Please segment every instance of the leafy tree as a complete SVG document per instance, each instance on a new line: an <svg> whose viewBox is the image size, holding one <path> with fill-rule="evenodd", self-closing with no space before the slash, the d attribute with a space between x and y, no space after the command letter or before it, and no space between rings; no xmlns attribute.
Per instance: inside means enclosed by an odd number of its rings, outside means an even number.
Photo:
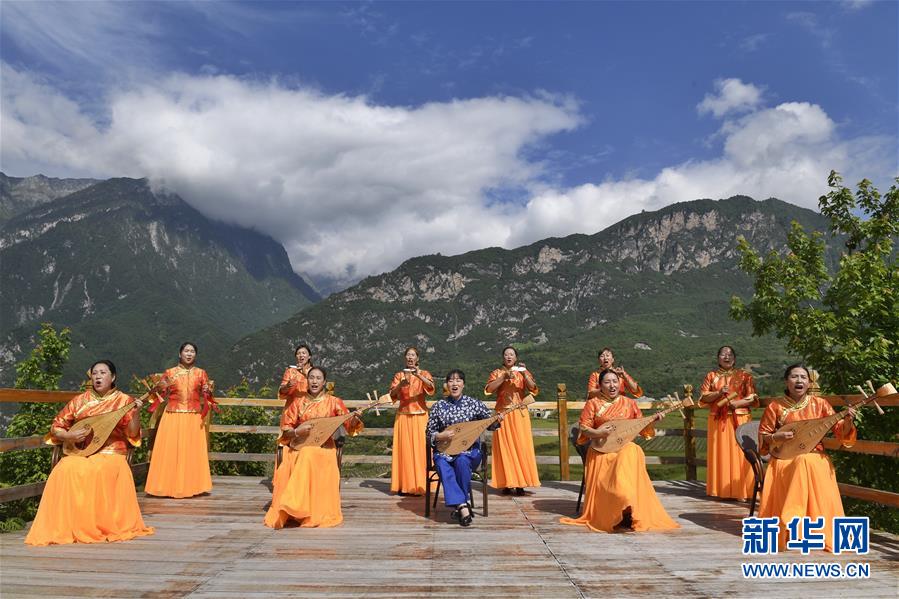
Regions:
<svg viewBox="0 0 899 599"><path fill-rule="evenodd" d="M69 329L65 328L57 332L50 323L43 323L38 334L39 340L29 357L18 364L15 388L23 389L58 390L64 367L68 359L71 345ZM51 448L43 448L31 450L0 453L0 478L5 486L15 486L45 480L50 470ZM6 430L6 437L24 437L39 434L45 434L60 406L52 403L22 403ZM38 502L37 497L0 504L0 529L13 530L23 527L25 521L32 519L36 511Z"/></svg>
<svg viewBox="0 0 899 599"><path fill-rule="evenodd" d="M782 254L773 251L763 258L741 237L738 242L742 269L754 278L754 295L748 304L735 295L731 303L731 316L737 320L750 320L755 336L771 332L784 341L791 352L801 356L821 374L822 389L835 393L853 393L856 386L872 379L875 385L899 380L899 265L895 246L899 235L899 189L895 183L884 196L867 180L861 180L855 193L842 185L842 177L832 171L827 181L832 190L818 199L821 212L830 219L830 234L845 245L834 273L825 264L825 241L820 233L807 234L795 221L788 237L788 253ZM899 469L894 458L837 452L833 456L841 481L891 491L899 491ZM885 417L870 409L860 412L859 435L863 439L891 441L899 427L899 410L887 407ZM862 502L847 502L855 512L869 514L878 526L899 530L899 515L893 510Z"/></svg>
<svg viewBox="0 0 899 599"><path fill-rule="evenodd" d="M269 434L218 433L212 436L210 451L232 453L271 453L274 459L275 439ZM214 415L214 420L221 424L262 425L278 424L278 416L266 408L257 406L223 406L220 413ZM214 461L212 465L212 474L258 476L265 475L272 465L268 463L258 462L240 462ZM249 386L245 378L240 384L226 390L225 394L229 397L272 397L273 392L269 387L264 387L255 392Z"/></svg>

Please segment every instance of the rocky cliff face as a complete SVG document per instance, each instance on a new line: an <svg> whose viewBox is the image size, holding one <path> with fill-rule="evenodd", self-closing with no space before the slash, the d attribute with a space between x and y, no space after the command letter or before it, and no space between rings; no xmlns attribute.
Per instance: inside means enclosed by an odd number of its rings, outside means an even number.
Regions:
<svg viewBox="0 0 899 599"><path fill-rule="evenodd" d="M291 357L291 348L300 341L312 344L321 361L351 388L357 379L386 380L385 374L398 365L403 346L414 344L444 367L495 361L500 348L510 343L555 360L584 363L589 370L595 358L577 355L593 344L615 344L631 351L637 344L662 350L671 344L655 339L656 335L693 343L699 351L699 340L720 345L720 339L707 339L735 327L725 316L730 295L751 293L748 279L737 271L736 238L741 234L762 251L784 247L791 220L798 220L810 229L825 230L828 222L821 215L775 200L759 201L738 197L720 201L702 200L673 205L657 212L635 215L599 233L547 240L513 250L490 248L452 257L430 256L411 259L392 272L367 279L280 324L243 339L232 348L226 369L256 381L268 381ZM653 360L676 360L678 355L637 348L636 353L653 354ZM652 338L638 338L637 328L651 328ZM619 330L624 322L634 323L630 330Z"/></svg>
<svg viewBox="0 0 899 599"><path fill-rule="evenodd" d="M50 178L43 175L22 178L16 177L9 177L0 172L0 224L39 205L43 204L86 188L100 181L93 179L68 179Z"/></svg>
<svg viewBox="0 0 899 599"><path fill-rule="evenodd" d="M72 328L75 345L69 368L75 373L83 371L85 361L111 355L125 373L148 373L175 358L180 341L193 338L209 356L225 349L239 337L288 317L320 298L291 268L285 250L271 239L256 232L209 221L175 195L152 191L145 180L111 179L41 205L8 221L0 231L0 286L0 362L3 366L2 380L8 384L14 374L9 367L24 352L41 321Z"/></svg>

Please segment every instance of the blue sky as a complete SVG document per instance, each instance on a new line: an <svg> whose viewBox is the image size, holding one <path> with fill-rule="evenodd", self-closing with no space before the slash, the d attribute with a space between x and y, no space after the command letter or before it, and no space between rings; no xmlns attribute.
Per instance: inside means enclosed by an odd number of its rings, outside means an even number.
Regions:
<svg viewBox="0 0 899 599"><path fill-rule="evenodd" d="M343 282L397 266L403 259L423 253L453 253L490 245L514 246L552 235L595 232L629 214L683 200L743 193L762 199L771 195L813 208L830 168L886 186L897 173L897 71L897 2L297 3L3 3L0 7L0 51L4 68L2 168L9 175L145 176L177 192L209 216L259 228L284 243L297 270L320 280ZM396 218L409 220L388 246L364 242L371 230L389 228ZM300 233L283 214L301 210L313 228Z"/></svg>

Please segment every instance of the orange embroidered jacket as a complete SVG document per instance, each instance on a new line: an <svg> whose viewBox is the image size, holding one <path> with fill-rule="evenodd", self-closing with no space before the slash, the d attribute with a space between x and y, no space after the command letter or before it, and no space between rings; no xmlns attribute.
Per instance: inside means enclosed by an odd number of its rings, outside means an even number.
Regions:
<svg viewBox="0 0 899 599"><path fill-rule="evenodd" d="M166 370L164 375L170 382L163 394L168 398L166 412L177 412L202 413L202 387L209 382L207 373L203 369L196 367L185 368L180 364ZM207 394L206 398L208 402L210 394Z"/></svg>
<svg viewBox="0 0 899 599"><path fill-rule="evenodd" d="M115 389L110 390L106 395L101 397L91 389L77 396L71 400L61 409L52 422L50 432L45 438L45 444L59 444L63 442L56 438L53 431L57 429L68 431L74 424L85 418L110 412L120 408L133 400L130 396ZM140 433L137 437L130 437L127 433L127 427L133 418L139 417L138 410L133 408L124 415L110 435L104 445L97 453L107 453L126 454L129 446L139 447L141 443Z"/></svg>
<svg viewBox="0 0 899 599"><path fill-rule="evenodd" d="M302 370L295 366L289 366L284 372L279 388L279 399L285 400L285 408L298 397L304 394L308 391L308 382L305 374ZM293 390L288 393L281 392L280 389L289 383L292 380L296 381L296 385L294 386Z"/></svg>
<svg viewBox="0 0 899 599"><path fill-rule="evenodd" d="M398 389L399 399L399 406L397 410L397 414L423 414L427 412L426 396L433 396L435 392L435 388L428 389L422 381L417 377L411 374L400 371L395 374L390 386L391 391L397 388L402 379L408 375L409 384ZM419 369L419 372L422 376L433 381L433 377L428 371Z"/></svg>
<svg viewBox="0 0 899 599"><path fill-rule="evenodd" d="M504 377L507 370L506 368L499 368L491 372L484 390L485 395L489 396L495 393L496 397L495 409L497 412L502 410L512 403L520 403L523 398L529 393L535 397L539 392L539 388L535 388L531 393L527 390L524 376L525 372L534 380L532 373L528 370L524 372L512 371L512 378L503 382L500 387L493 392L489 392L486 387L495 381Z"/></svg>
<svg viewBox="0 0 899 599"><path fill-rule="evenodd" d="M625 371L622 369L624 377L620 377L619 394L631 396L638 398L643 396L644 392L637 382ZM593 371L588 380L587 388L588 396L590 392L600 390L600 385L599 376L601 371ZM631 392L628 386L628 382L635 391Z"/></svg>
<svg viewBox="0 0 899 599"><path fill-rule="evenodd" d="M614 401L610 402L602 398L594 398L588 399L579 419L579 424L582 429L585 427L596 428L611 420L633 419L642 418L642 412L634 399L624 396L618 396ZM655 436L654 425L650 424L641 431L640 435L647 439ZM581 433L578 439L578 444L586 443L591 440Z"/></svg>
<svg viewBox="0 0 899 599"><path fill-rule="evenodd" d="M350 413L341 398L323 392L316 398L312 398L308 392L296 398L290 405L286 407L281 417L280 424L280 429L294 428L311 419L336 416ZM348 435L353 436L358 435L365 427L359 419L350 419L345 425ZM322 447L327 448L335 447L333 439L329 439ZM282 444L289 443L282 435L278 441Z"/></svg>
<svg viewBox="0 0 899 599"><path fill-rule="evenodd" d="M836 413L828 401L818 396L807 395L804 399L795 405L788 397L779 398L767 406L760 422L759 429L759 442L760 452L763 456L769 452L769 436L774 433L785 424L797 421L824 418ZM857 430L853 423L843 420L839 420L832 429L836 437L844 447L852 447L857 439ZM813 451L825 451L823 446L820 442Z"/></svg>
<svg viewBox="0 0 899 599"><path fill-rule="evenodd" d="M749 414L751 408L760 407L753 378L749 373L741 369L724 370L720 369L708 372L700 388L700 399L704 394L718 392L723 386L728 386L729 393L737 392L737 399L743 399L752 395L756 395L752 405L732 410L737 414ZM718 418L726 417L730 407L726 404L720 407L714 404L721 399L711 400L710 411Z"/></svg>

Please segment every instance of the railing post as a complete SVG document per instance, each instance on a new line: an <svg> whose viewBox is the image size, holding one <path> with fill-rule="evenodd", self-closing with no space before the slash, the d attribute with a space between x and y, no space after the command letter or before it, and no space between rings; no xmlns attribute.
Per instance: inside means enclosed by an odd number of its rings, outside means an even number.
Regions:
<svg viewBox="0 0 899 599"><path fill-rule="evenodd" d="M692 481L697 480L696 449L696 440L693 434L694 424L694 407L686 407L684 414L684 434L686 479ZM693 399L693 385L683 385L685 399Z"/></svg>
<svg viewBox="0 0 899 599"><path fill-rule="evenodd" d="M565 383L557 383L557 404L559 416L559 443L560 477L562 481L570 481L569 462L568 430L567 405L567 388Z"/></svg>

